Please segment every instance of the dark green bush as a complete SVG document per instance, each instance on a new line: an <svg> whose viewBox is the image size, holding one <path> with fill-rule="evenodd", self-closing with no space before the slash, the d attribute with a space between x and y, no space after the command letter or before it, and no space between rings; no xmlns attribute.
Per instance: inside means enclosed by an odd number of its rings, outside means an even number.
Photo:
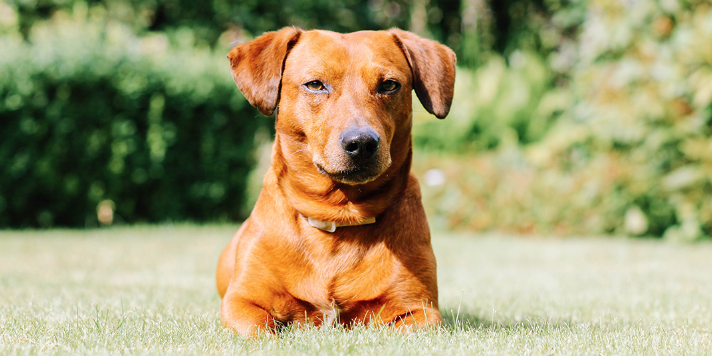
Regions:
<svg viewBox="0 0 712 356"><path fill-rule="evenodd" d="M234 32L246 37L254 36L286 26L297 26L307 29L318 28L342 32L382 29L395 26L406 27L410 16L410 2L406 0L384 1L334 0L296 0L290 1L270 0L214 1L171 0L33 0L10 0L9 3L16 8L19 14L20 29L23 34L31 30L34 23L48 19L57 11L70 11L76 6L101 7L107 11L108 17L130 25L135 34L147 31L171 33L183 28L190 28L196 35L197 41L214 45L225 31ZM459 9L456 1L454 10Z"/></svg>
<svg viewBox="0 0 712 356"><path fill-rule="evenodd" d="M583 0L499 0L495 1L473 0L293 0L289 1L275 0L207 1L180 0L8 0L9 4L18 11L20 33L28 34L34 23L49 19L55 12L71 10L76 6L102 7L110 18L130 25L134 33L157 31L172 34L183 28L190 28L195 34L196 42L213 46L222 39L241 40L286 26L296 26L308 29L318 28L340 32L387 29L393 27L407 29L449 45L458 54L459 65L472 67L483 63L491 50L507 56L516 51L550 52L557 46L559 37L565 35L578 25L585 15Z"/></svg>
<svg viewBox="0 0 712 356"><path fill-rule="evenodd" d="M0 36L0 201L0 227L58 226L89 226L97 224L97 203L107 200L113 201L118 221L214 220L239 219L247 173L252 165L254 133L262 125L270 125L243 98L232 81L224 49L214 51L193 47L188 33L185 47L170 46L164 35L137 38L122 24L106 20L101 13L75 12L72 18L61 12L49 23L35 25L26 43L17 32Z"/></svg>

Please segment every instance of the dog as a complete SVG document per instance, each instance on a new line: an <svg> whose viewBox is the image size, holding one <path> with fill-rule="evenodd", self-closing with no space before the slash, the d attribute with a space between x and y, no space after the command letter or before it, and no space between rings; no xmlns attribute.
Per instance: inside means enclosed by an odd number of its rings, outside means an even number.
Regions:
<svg viewBox="0 0 712 356"><path fill-rule="evenodd" d="M268 33L234 48L228 54L233 78L244 97L266 117L276 112L276 132L269 169L253 211L220 255L216 277L223 325L242 335L253 336L263 332L274 333L280 325L292 323L302 325L340 324L349 327L358 324L383 324L400 329L440 325L436 265L417 179L410 172L412 157L412 93L413 89L426 110L440 119L448 115L453 97L456 56L448 47L403 30L365 31L343 34L320 30L306 31L290 27Z"/></svg>

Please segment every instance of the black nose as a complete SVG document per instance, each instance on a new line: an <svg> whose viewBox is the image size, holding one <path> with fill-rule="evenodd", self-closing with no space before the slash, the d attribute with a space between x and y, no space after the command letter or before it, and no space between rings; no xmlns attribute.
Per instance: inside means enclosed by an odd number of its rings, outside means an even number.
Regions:
<svg viewBox="0 0 712 356"><path fill-rule="evenodd" d="M368 159L374 156L378 150L380 145L380 137L374 130L369 127L351 127L343 132L340 139L341 141L341 146L348 156L355 160L359 160Z"/></svg>

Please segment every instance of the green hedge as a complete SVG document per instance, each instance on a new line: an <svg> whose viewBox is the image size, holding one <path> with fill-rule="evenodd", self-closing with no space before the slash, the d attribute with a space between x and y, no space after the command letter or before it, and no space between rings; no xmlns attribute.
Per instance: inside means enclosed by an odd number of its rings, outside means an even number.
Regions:
<svg viewBox="0 0 712 356"><path fill-rule="evenodd" d="M239 93L231 78L224 48L214 51L193 47L187 32L182 46L172 46L163 34L137 38L123 25L103 18L101 13L76 12L71 16L59 12L51 22L34 25L28 43L11 31L0 38L0 128L0 227L63 226L92 226L97 224L97 203L106 200L113 200L118 222L152 222L188 219L198 221L242 218L240 212L246 178L253 163L254 134L259 127L270 125L270 120L260 116Z"/></svg>
<svg viewBox="0 0 712 356"><path fill-rule="evenodd" d="M493 51L506 56L518 50L524 50L547 53L555 49L555 37L575 27L585 15L579 0L500 0L494 1L472 0L433 0L421 1L399 0L288 0L272 0L209 1L176 0L5 0L17 13L20 33L27 34L34 24L52 17L55 12L70 11L77 7L101 8L111 18L130 25L135 34L149 31L161 31L169 35L188 27L195 33L196 42L212 45L222 42L249 38L287 26L296 26L307 29L316 28L341 32L350 32L362 30L379 30L397 27L410 30L448 45L457 53L459 66L478 66ZM555 10L558 18L551 18ZM567 12L567 16L560 16L562 12ZM552 20L557 24L551 27Z"/></svg>

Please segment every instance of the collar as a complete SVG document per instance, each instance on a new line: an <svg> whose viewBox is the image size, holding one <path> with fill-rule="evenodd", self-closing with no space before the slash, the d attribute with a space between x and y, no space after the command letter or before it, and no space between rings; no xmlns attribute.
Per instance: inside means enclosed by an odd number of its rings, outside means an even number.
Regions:
<svg viewBox="0 0 712 356"><path fill-rule="evenodd" d="M307 219L310 225L318 229L328 232L333 233L337 227L343 227L358 226L363 225L372 224L376 222L376 218L374 217L367 218L355 223L344 223L332 221L325 221L314 219L310 217L305 216Z"/></svg>

